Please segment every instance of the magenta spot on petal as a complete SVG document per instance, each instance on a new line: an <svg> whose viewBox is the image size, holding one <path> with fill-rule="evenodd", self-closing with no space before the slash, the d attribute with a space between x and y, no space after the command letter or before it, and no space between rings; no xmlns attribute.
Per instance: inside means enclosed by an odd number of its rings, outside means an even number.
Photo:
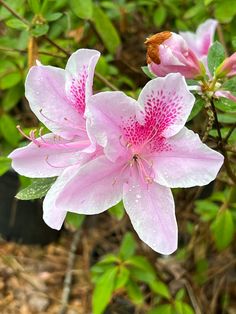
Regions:
<svg viewBox="0 0 236 314"><path fill-rule="evenodd" d="M127 142L137 147L144 146L149 152L168 151L172 148L166 143L165 139L162 134L165 129L176 122L177 117L182 110L182 106L180 104L181 98L174 92L170 92L166 95L162 90L156 92L152 91L147 97L145 101L144 122L142 125L137 120L135 116L127 118L123 118L123 122L122 126L124 137L126 138Z"/></svg>
<svg viewBox="0 0 236 314"><path fill-rule="evenodd" d="M83 115L85 110L85 95L86 83L88 76L87 68L88 67L84 66L83 70L78 79L73 78L72 81L72 83L70 89L70 100L71 100L74 107L81 115Z"/></svg>

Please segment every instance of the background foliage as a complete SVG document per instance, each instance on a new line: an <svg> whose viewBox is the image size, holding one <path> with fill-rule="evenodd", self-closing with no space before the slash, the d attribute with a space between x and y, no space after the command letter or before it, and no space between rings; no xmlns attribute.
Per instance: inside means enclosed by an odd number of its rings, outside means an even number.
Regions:
<svg viewBox="0 0 236 314"><path fill-rule="evenodd" d="M82 47L99 49L103 53L97 67L94 87L95 91L114 89L120 89L135 98L148 79L141 69L145 64L145 48L143 43L150 34L165 30L180 31L190 30L194 31L198 25L209 17L218 19L221 24L217 31L217 36L227 53L231 54L236 48L236 1L232 0L177 0L135 0L128 1L56 0L9 0L4 2L0 0L0 176L10 169L10 162L6 156L15 148L26 143L16 128L17 123L21 125L23 130L28 133L30 128L39 126L24 97L24 81L29 68L38 59L44 64L64 67L70 53ZM122 203L109 210L110 219L117 221L117 228L109 232L109 242L112 238L115 245L107 247L100 238L100 250L95 250L91 258L91 278L94 288L91 305L95 314L102 313L110 302L110 308L122 299L128 312L156 314L227 313L232 314L236 312L235 271L235 248L236 194L234 183L223 169L215 183L203 188L174 191L177 208L177 217L179 225L179 250L173 255L165 259L145 247L139 240L135 240L131 225L124 213ZM230 159L235 165L236 115L236 105L225 100L217 103L218 117L223 135L230 153ZM203 135L207 115L203 108L203 103L198 99L189 121L189 127ZM23 195L18 194L18 198L42 197L42 180L31 181L21 178L24 187L31 184ZM213 127L207 145L217 148L217 132ZM69 215L68 222L76 228L80 227L81 219L74 215ZM32 196L32 185L37 187L38 194ZM230 87L232 91L236 90L233 80ZM105 214L95 218L102 221ZM88 222L82 229L90 228Z"/></svg>

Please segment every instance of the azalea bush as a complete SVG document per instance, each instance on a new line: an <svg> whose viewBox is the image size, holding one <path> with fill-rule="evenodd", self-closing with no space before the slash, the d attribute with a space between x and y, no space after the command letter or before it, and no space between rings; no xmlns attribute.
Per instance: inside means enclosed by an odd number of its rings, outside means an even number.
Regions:
<svg viewBox="0 0 236 314"><path fill-rule="evenodd" d="M118 231L123 237L114 251L101 254L91 266L91 279L93 283L92 310L95 314L103 313L119 296L142 313L201 313L211 300L209 312L224 311L228 314L234 306L229 272L233 264L236 184L235 161L236 60L234 30L234 11L226 12L219 1L207 1L194 5L187 1L183 20L179 9L173 1L164 1L162 5L155 1L117 2L70 1L69 5L64 1L29 1L23 7L20 2L0 1L4 35L0 40L2 75L0 79L2 106L0 124L2 137L0 167L1 175L12 167L21 177L24 185L17 195L18 199L29 200L43 197L43 219L50 228L60 229L65 221L83 230L84 215L94 215L109 210L110 219L123 222ZM207 10L214 13L215 19L208 17ZM218 275L224 268L224 280ZM197 27L190 26L192 18ZM222 281L230 287L225 290ZM135 27L136 19L142 20ZM220 264L227 260L225 268ZM134 40L137 34L140 42ZM176 216L180 227L178 232ZM103 219L105 213L98 217Z"/></svg>

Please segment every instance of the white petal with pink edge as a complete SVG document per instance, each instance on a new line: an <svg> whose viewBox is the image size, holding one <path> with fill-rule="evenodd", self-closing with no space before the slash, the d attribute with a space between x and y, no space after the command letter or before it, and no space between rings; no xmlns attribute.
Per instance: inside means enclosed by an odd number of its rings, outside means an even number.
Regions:
<svg viewBox="0 0 236 314"><path fill-rule="evenodd" d="M170 148L170 149L159 152L150 156L150 158L155 175L155 181L158 183L171 188L199 186L206 185L215 179L223 163L224 158L221 154L211 149L206 145L202 143L198 135L184 127L178 134L166 140L166 142Z"/></svg>

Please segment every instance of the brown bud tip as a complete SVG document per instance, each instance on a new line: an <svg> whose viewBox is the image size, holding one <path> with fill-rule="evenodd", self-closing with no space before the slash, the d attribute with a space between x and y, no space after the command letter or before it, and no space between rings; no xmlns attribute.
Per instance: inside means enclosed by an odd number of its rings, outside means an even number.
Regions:
<svg viewBox="0 0 236 314"><path fill-rule="evenodd" d="M160 64L159 49L159 45L160 45L166 40L171 37L172 33L168 31L164 31L151 36L146 39L145 43L147 47L147 63L149 63L153 62L157 64Z"/></svg>

